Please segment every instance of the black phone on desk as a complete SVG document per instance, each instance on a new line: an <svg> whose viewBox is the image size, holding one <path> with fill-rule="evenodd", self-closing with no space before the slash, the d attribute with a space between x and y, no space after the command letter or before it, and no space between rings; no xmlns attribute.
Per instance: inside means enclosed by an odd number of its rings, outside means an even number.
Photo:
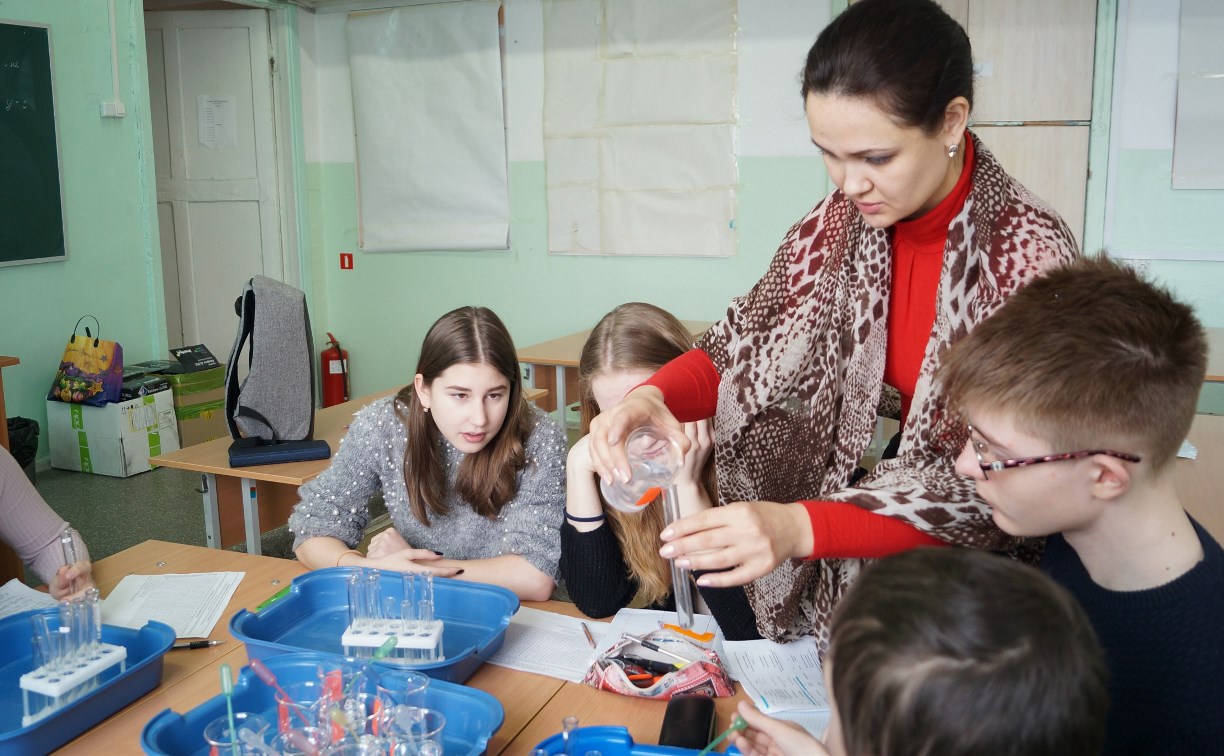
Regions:
<svg viewBox="0 0 1224 756"><path fill-rule="evenodd" d="M713 699L705 696L680 696L669 700L666 709L658 741L659 745L672 746L691 749L702 749L712 741L715 731L716 718L715 703Z"/></svg>

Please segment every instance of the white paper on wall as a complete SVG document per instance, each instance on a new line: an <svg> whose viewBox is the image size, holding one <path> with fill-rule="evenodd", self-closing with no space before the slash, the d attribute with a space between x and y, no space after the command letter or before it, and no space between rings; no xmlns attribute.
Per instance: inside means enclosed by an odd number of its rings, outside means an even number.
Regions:
<svg viewBox="0 0 1224 756"><path fill-rule="evenodd" d="M1224 121L1224 48L1219 44L1224 35L1224 10L1218 0L1181 0L1176 123L1173 154L1172 185L1173 189L1224 189L1224 144L1221 140L1221 125Z"/></svg>
<svg viewBox="0 0 1224 756"><path fill-rule="evenodd" d="M501 62L497 14L499 2L476 1L425 5L349 15L347 26L357 152L359 235L362 249L368 252L437 250L508 249L509 209Z"/></svg>
<svg viewBox="0 0 1224 756"><path fill-rule="evenodd" d="M550 252L565 254L728 256L735 253L736 170L736 1L726 0L544 0L544 135Z"/></svg>

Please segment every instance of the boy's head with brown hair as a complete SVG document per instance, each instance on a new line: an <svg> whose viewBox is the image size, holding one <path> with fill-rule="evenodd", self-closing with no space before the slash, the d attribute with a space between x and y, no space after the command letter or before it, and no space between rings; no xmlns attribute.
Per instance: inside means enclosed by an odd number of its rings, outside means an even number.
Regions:
<svg viewBox="0 0 1224 756"><path fill-rule="evenodd" d="M978 480L978 491L994 506L996 523L1015 535L1042 535L1066 528L1008 522L1006 485L1031 500L1065 498L1074 479L1113 485L1091 489L1108 500L1140 482L1164 477L1191 425L1206 366L1205 333L1189 307L1175 300L1167 291L1146 281L1129 268L1106 258L1085 258L1030 282L947 353L937 374L952 407L970 423L970 441L957 463L957 470ZM1049 461L1030 471L1014 469Z"/></svg>

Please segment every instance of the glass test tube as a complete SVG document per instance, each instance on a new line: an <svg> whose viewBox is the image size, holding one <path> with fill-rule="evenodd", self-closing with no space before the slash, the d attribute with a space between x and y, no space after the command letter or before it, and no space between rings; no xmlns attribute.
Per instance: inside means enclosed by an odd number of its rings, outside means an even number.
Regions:
<svg viewBox="0 0 1224 756"><path fill-rule="evenodd" d="M349 625L355 633L361 631L361 627L366 618L364 613L366 605L365 594L366 585L362 568L353 568L349 574L347 580L349 620Z"/></svg>
<svg viewBox="0 0 1224 756"><path fill-rule="evenodd" d="M427 570L422 573L421 588L421 592L418 603L418 620L423 626L434 621L434 600L433 577L432 572Z"/></svg>
<svg viewBox="0 0 1224 756"><path fill-rule="evenodd" d="M89 641L90 653L91 657L97 657L101 651L102 639L102 607L100 601L100 591L96 588L90 588L85 595L90 615L89 630L90 628Z"/></svg>
<svg viewBox="0 0 1224 756"><path fill-rule="evenodd" d="M76 531L69 525L66 524L60 536L60 541L65 565L70 568L78 562L75 541ZM76 578L70 582L70 594L76 593L78 587Z"/></svg>
<svg viewBox="0 0 1224 756"><path fill-rule="evenodd" d="M407 572L402 574L403 597L401 603L401 618L404 635L415 635L418 631L418 622L416 592L417 577L415 573Z"/></svg>
<svg viewBox="0 0 1224 756"><path fill-rule="evenodd" d="M578 756L576 732L579 726L579 720L577 716L567 716L562 719L562 731L563 753L567 756Z"/></svg>
<svg viewBox="0 0 1224 756"><path fill-rule="evenodd" d="M679 567L675 559L670 559L669 562L672 576L673 590L677 612L678 624L681 628L692 629L694 622L694 616L692 590L689 569ZM674 483L663 488L662 501L664 508L665 522L668 526L680 518L679 500Z"/></svg>
<svg viewBox="0 0 1224 756"><path fill-rule="evenodd" d="M382 604L381 597L381 572L377 569L371 569L365 574L366 590L365 594L366 602L366 616L370 621L371 629L376 631L381 619Z"/></svg>

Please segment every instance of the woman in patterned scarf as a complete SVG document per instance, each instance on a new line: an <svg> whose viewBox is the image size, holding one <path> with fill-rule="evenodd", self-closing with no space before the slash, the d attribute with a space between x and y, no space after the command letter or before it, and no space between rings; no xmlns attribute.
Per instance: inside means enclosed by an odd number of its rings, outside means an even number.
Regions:
<svg viewBox="0 0 1224 756"><path fill-rule="evenodd" d="M690 352L674 361L592 424L591 452L596 469L606 477L627 474L622 440L634 427L650 423L664 427L687 449L680 422L713 416L720 507L684 519L663 533L662 555L677 557L694 570L728 570L703 576L699 584L717 587L746 583L762 635L778 641L811 634L825 647L831 610L866 560L929 544L948 543L1018 553L1028 545L999 531L971 486L952 469L966 430L944 411L944 398L932 378L940 355L1030 279L1077 256L1075 238L1056 212L1007 175L981 141L966 129L972 101L972 52L966 32L932 0L861 0L825 28L808 54L801 87L811 136L837 189L790 229L764 276ZM896 456L881 462L863 478L855 475L881 413L903 419Z"/></svg>

